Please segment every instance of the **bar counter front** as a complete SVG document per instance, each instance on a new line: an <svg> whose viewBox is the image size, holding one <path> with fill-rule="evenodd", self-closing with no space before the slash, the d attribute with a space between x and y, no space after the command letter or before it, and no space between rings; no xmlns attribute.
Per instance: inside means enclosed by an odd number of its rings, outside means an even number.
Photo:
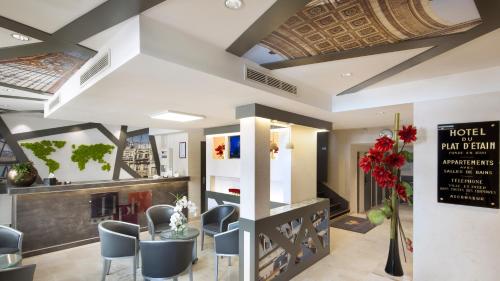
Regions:
<svg viewBox="0 0 500 281"><path fill-rule="evenodd" d="M12 196L12 226L24 233L23 246L23 257L32 256L95 242L99 241L97 226L103 220L112 219L139 224L142 229L146 229L147 223L145 212L147 208L153 205L164 204L174 205L175 195L187 195L189 177L180 177L176 178L142 179L118 180L87 182L51 186L39 185L23 188L6 186L6 193Z"/></svg>

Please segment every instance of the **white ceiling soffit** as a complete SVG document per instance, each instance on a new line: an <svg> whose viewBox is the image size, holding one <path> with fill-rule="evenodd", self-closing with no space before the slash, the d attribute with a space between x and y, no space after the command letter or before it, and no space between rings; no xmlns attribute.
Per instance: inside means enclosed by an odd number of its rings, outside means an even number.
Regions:
<svg viewBox="0 0 500 281"><path fill-rule="evenodd" d="M395 52L366 56L342 60L333 61L273 70L272 73L276 73L299 80L311 86L319 89L331 95L336 95L374 76L423 52L430 48L419 48Z"/></svg>
<svg viewBox="0 0 500 281"><path fill-rule="evenodd" d="M272 6L276 0L244 0L245 4L243 8L239 10L232 10L225 8L223 0L168 0L158 5L143 13L144 16L149 17L161 22L216 46L225 49L229 46L253 23L267 10Z"/></svg>
<svg viewBox="0 0 500 281"><path fill-rule="evenodd" d="M101 32L94 35L79 43L81 45L88 48L95 50L99 50L109 42L113 38L120 32L127 29L133 22L137 20L135 16L128 19Z"/></svg>
<svg viewBox="0 0 500 281"><path fill-rule="evenodd" d="M18 40L12 37L13 34L17 34L18 33L1 27L0 28L0 48L10 47L23 45L42 42L38 40L33 38L29 38L29 40L25 41Z"/></svg>
<svg viewBox="0 0 500 281"><path fill-rule="evenodd" d="M249 86L173 63L147 55L140 54L106 76L59 108L50 113L47 117L67 120L86 121L92 115L92 121L111 124L127 124L131 126L176 129L202 128L232 124L236 122L234 109L238 106L253 103L259 103L318 118L328 120L331 116L331 112L257 89ZM204 120L182 123L153 119L149 115L166 111L170 110L206 116Z"/></svg>
<svg viewBox="0 0 500 281"><path fill-rule="evenodd" d="M475 70L500 66L500 54L499 50L500 42L500 29L498 29L433 58L378 83L367 89L383 87L413 81L426 79L458 73L473 71Z"/></svg>
<svg viewBox="0 0 500 281"><path fill-rule="evenodd" d="M30 26L48 33L53 33L62 27L103 3L107 0L20 0L2 0L1 3L0 15L5 17Z"/></svg>
<svg viewBox="0 0 500 281"><path fill-rule="evenodd" d="M413 104L402 104L400 105L389 106L348 111L344 112L338 112L332 113L333 129L353 129L366 128L383 127L392 128L393 126L395 113L400 113L401 120L401 124L411 124L413 121Z"/></svg>

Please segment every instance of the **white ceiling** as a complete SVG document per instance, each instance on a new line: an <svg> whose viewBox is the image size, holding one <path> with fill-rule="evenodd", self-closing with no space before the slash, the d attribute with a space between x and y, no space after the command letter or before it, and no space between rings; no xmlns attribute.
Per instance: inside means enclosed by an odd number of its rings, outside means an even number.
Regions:
<svg viewBox="0 0 500 281"><path fill-rule="evenodd" d="M241 10L230 10L225 7L223 0L168 0L160 4L143 13L143 15L153 18L186 33L199 38L211 44L219 47L225 49L231 45L246 29L266 11L277 0L248 0L244 1L245 5Z"/></svg>
<svg viewBox="0 0 500 281"><path fill-rule="evenodd" d="M25 100L16 98L10 98L10 96L15 97L23 97L39 99L45 99L48 97L33 93L4 87L0 86L0 108L4 108L6 109L19 111L28 110L43 110L43 106L44 102L42 101Z"/></svg>
<svg viewBox="0 0 500 281"><path fill-rule="evenodd" d="M18 32L16 32L0 27L0 48L17 46L35 43L41 42L40 41L33 38L29 38L31 39L27 41L21 41L16 39L12 37L12 34L14 34Z"/></svg>
<svg viewBox="0 0 500 281"><path fill-rule="evenodd" d="M53 33L62 27L89 11L103 3L107 0L20 0L2 0L1 3L0 15L5 17L36 28L49 33Z"/></svg>
<svg viewBox="0 0 500 281"><path fill-rule="evenodd" d="M498 66L500 65L500 54L499 50L500 42L500 29L496 30L431 59L389 78L378 83L369 88L375 88L408 82L426 79L458 73L466 72Z"/></svg>
<svg viewBox="0 0 500 281"><path fill-rule="evenodd" d="M79 121L88 121L90 116L92 121L110 124L123 124L146 127L176 129L202 128L232 124L239 122L235 119L235 107L251 103L258 103L309 116L325 120L333 121L335 129L373 127L391 124L393 119L392 112L401 112L404 118L411 120L412 112L411 105L402 105L378 109L354 112L334 113L326 111L259 90L245 85L211 75L146 55L139 55L121 67L102 79L93 86L67 103L50 115L51 118ZM171 110L207 116L205 120L184 123L172 122L153 119L148 116L152 114L165 111Z"/></svg>
<svg viewBox="0 0 500 281"><path fill-rule="evenodd" d="M320 63L274 70L271 72L287 76L321 90L331 95L335 95L372 77L422 52L429 48L414 49L396 52L367 56L349 59ZM350 77L341 77L347 73L351 73Z"/></svg>

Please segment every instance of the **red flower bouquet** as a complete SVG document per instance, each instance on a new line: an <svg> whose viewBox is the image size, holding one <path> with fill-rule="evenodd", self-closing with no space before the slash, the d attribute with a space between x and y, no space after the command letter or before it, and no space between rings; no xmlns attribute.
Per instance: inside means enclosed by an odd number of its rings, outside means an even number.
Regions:
<svg viewBox="0 0 500 281"><path fill-rule="evenodd" d="M399 128L399 114L396 113L394 135L394 139L384 136L377 139L374 145L365 156L360 159L359 166L366 174L370 173L379 187L383 189L389 189L391 195L386 199L382 208L376 208L369 211L367 215L371 223L376 224L382 224L385 218L391 219L391 240L389 252L389 256L386 267L386 272L395 276L402 276L403 272L399 258L398 239L398 232L402 235L407 244L402 246L413 252L413 246L412 241L405 236L404 232L399 219L399 202L402 201L412 205L412 200L413 190L410 184L401 180L401 169L407 162L412 161L412 154L404 150L405 146L416 141L417 129L411 125L407 126L403 126L401 130Z"/></svg>

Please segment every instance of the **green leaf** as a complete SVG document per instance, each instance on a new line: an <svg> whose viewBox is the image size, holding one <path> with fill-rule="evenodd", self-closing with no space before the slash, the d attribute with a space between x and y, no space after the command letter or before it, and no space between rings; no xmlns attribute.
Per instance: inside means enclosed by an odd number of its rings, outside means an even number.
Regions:
<svg viewBox="0 0 500 281"><path fill-rule="evenodd" d="M401 154L403 155L407 162L412 163L413 161L413 153L410 152L405 150L406 151L402 151Z"/></svg>
<svg viewBox="0 0 500 281"><path fill-rule="evenodd" d="M392 209L387 203L386 201L386 204L380 209L383 213L387 219L391 218L392 214Z"/></svg>
<svg viewBox="0 0 500 281"><path fill-rule="evenodd" d="M411 205L413 204L412 200L413 192L413 188L408 182L402 181L401 184L405 189L405 190L408 200L409 205Z"/></svg>
<svg viewBox="0 0 500 281"><path fill-rule="evenodd" d="M368 219L372 224L376 225L380 225L384 222L385 216L384 212L380 209L373 209L369 211L367 215Z"/></svg>

